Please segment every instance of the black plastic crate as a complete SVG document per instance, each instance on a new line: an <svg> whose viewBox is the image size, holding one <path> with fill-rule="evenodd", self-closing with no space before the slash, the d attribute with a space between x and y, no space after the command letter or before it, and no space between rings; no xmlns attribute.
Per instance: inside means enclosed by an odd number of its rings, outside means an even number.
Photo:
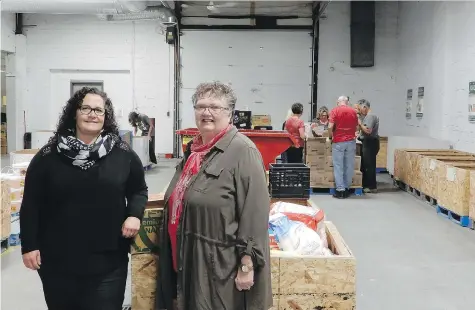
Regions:
<svg viewBox="0 0 475 310"><path fill-rule="evenodd" d="M306 164L286 163L276 163L270 164L269 175L269 193L272 198L309 198L310 194L310 169Z"/></svg>

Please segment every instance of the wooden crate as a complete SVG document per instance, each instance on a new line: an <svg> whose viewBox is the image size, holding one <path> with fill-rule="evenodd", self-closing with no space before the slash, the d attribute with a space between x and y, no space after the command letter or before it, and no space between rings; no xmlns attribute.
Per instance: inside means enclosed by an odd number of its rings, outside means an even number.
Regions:
<svg viewBox="0 0 475 310"><path fill-rule="evenodd" d="M470 163L458 163L442 162L437 170L438 176L438 190L437 194L438 196L437 201L440 206L453 212L460 216L469 216L470 186L470 172L475 170L475 160Z"/></svg>
<svg viewBox="0 0 475 310"><path fill-rule="evenodd" d="M418 180L420 180L419 184L417 189L421 191L424 194L436 199L439 197L438 190L438 176L441 175L443 169L445 169L444 163L469 163L473 160L475 160L475 157L471 155L460 155L457 154L453 155L422 156L419 160L419 175Z"/></svg>
<svg viewBox="0 0 475 310"><path fill-rule="evenodd" d="M312 309L329 310L353 310L356 306L356 259L332 222L325 222L329 247L335 255L331 257L315 256L307 256L291 257L285 256L279 251L271 251L271 263L272 283L274 302L274 310ZM292 203L306 204L305 200L296 200ZM306 201L309 206L315 206L311 201Z"/></svg>
<svg viewBox="0 0 475 310"><path fill-rule="evenodd" d="M376 163L376 167L378 168L382 168L387 169L387 152L388 138L386 137L380 137L380 149L377 155Z"/></svg>
<svg viewBox="0 0 475 310"><path fill-rule="evenodd" d="M473 222L474 220L475 222L475 171L471 170L473 171L470 171L470 190L469 209L469 216Z"/></svg>
<svg viewBox="0 0 475 310"><path fill-rule="evenodd" d="M394 178L405 183L410 186L416 188L420 188L421 186L420 172L421 160L423 156L437 156L452 155L456 156L459 154L468 154L454 150L443 150L445 149L437 150L415 149L396 149L394 152L395 159L394 168Z"/></svg>
<svg viewBox="0 0 475 310"><path fill-rule="evenodd" d="M155 300L157 276L157 269L158 259L157 252L155 248L158 244L160 219L156 219L161 213L163 216L164 198L164 194L151 194L148 201L143 222L139 232L135 238L131 248L131 257L132 275L131 279L132 293L132 309L139 310L155 310ZM157 227L153 224L158 222Z"/></svg>

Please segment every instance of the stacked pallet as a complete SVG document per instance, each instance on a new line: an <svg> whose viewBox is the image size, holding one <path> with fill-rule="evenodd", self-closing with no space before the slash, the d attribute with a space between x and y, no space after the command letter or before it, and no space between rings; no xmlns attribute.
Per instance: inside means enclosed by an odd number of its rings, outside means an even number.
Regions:
<svg viewBox="0 0 475 310"><path fill-rule="evenodd" d="M388 137L380 137L380 149L377 155L376 166L378 169L382 169L387 170L387 157L388 141Z"/></svg>
<svg viewBox="0 0 475 310"><path fill-rule="evenodd" d="M436 150L396 149L395 154L394 178L406 184L424 195L436 200L438 207L448 211L447 212L464 226L468 225L467 221L470 211L470 206L475 203L471 195L472 189L474 185L471 181L472 175L475 170L475 155L473 154L454 150ZM471 214L470 217L475 217L475 214Z"/></svg>
<svg viewBox="0 0 475 310"><path fill-rule="evenodd" d="M310 188L335 188L335 183L333 171L332 148L331 141L326 138L308 138L306 143L305 152L305 162L310 169ZM361 163L361 156L355 156L354 169L354 173L351 187L362 187L362 175L360 171Z"/></svg>

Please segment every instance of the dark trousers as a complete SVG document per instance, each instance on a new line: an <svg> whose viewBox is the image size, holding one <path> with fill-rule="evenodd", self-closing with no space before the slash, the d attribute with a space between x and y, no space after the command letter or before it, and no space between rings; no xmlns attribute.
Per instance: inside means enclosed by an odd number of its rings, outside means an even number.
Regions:
<svg viewBox="0 0 475 310"><path fill-rule="evenodd" d="M287 163L303 163L303 147L298 148L294 147L291 147L286 150L287 155Z"/></svg>
<svg viewBox="0 0 475 310"><path fill-rule="evenodd" d="M127 264L121 264L120 267L104 275L85 275L67 274L50 270L38 270L42 282L44 294L48 310L121 310L123 305L128 268Z"/></svg>
<svg viewBox="0 0 475 310"><path fill-rule="evenodd" d="M157 164L157 159L155 153L155 136L152 136L150 141L149 144L149 153L150 161L153 163Z"/></svg>
<svg viewBox="0 0 475 310"><path fill-rule="evenodd" d="M366 138L362 140L361 157L361 167L363 188L375 189L377 188L376 175L376 160L380 147L380 143L379 139L370 138Z"/></svg>

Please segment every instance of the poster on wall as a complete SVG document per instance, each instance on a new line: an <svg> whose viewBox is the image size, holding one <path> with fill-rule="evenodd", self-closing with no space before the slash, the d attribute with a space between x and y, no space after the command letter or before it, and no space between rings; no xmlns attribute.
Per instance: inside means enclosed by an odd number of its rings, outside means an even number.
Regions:
<svg viewBox="0 0 475 310"><path fill-rule="evenodd" d="M417 118L421 118L423 117L424 105L424 87L419 87L418 90L418 100L416 110L416 116Z"/></svg>
<svg viewBox="0 0 475 310"><path fill-rule="evenodd" d="M406 104L406 119L411 119L412 117L412 105L413 91L412 89L408 89L407 91Z"/></svg>
<svg viewBox="0 0 475 310"><path fill-rule="evenodd" d="M469 81L469 91L468 110L468 119L470 123L474 123L475 125L475 81L471 81L470 83Z"/></svg>

